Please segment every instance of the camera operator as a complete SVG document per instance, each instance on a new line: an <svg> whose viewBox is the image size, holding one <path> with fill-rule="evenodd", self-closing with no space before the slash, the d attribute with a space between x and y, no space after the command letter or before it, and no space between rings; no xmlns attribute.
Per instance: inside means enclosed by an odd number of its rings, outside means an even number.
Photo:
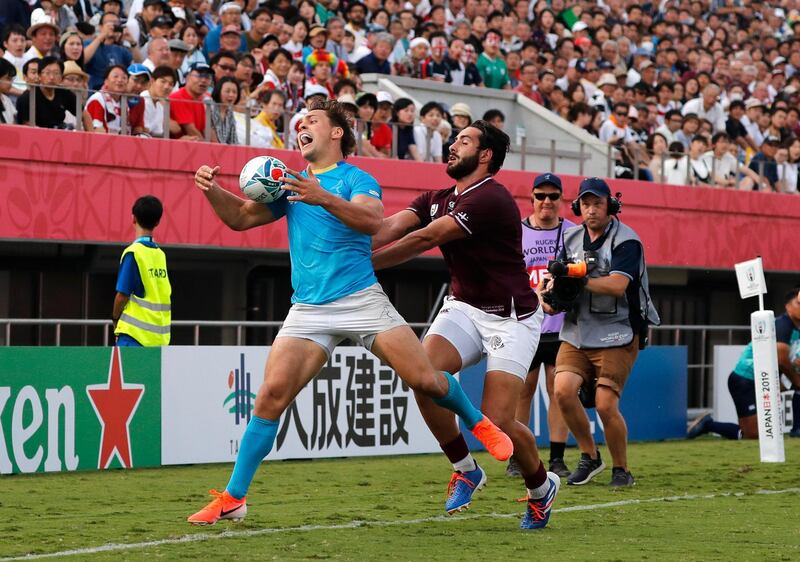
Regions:
<svg viewBox="0 0 800 562"><path fill-rule="evenodd" d="M591 433L584 406L595 406L603 424L607 443L613 462L612 487L632 486L635 482L627 466L627 428L619 409L619 399L640 348L644 347L648 324L658 324L660 320L651 302L642 243L636 233L616 217L620 209L619 198L613 198L607 182L598 178L587 178L581 182L578 196L572 205L573 212L584 220L583 225L566 230L557 263L551 263L541 290L544 311L551 314L560 310L567 310L560 336L562 343L556 359L555 395L562 413L581 450L581 458L577 468L568 478L568 485L585 485L605 468ZM589 398L579 399L579 390Z"/></svg>

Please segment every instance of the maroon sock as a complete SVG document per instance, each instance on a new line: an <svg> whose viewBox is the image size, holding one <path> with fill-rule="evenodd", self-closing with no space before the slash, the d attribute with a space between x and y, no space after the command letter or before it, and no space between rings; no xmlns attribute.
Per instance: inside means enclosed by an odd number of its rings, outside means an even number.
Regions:
<svg viewBox="0 0 800 562"><path fill-rule="evenodd" d="M545 469L544 465L540 460L540 464L537 470L533 475L524 477L526 488L532 490L537 488L544 484L547 479L547 473Z"/></svg>
<svg viewBox="0 0 800 562"><path fill-rule="evenodd" d="M454 464L462 460L470 454L470 452L466 442L462 434L459 434L457 438L450 442L440 446L443 451L451 463Z"/></svg>

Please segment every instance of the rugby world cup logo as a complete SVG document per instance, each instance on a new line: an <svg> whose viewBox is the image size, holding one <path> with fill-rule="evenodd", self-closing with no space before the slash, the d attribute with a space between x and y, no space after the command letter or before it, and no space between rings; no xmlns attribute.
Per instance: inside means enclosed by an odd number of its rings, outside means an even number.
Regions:
<svg viewBox="0 0 800 562"><path fill-rule="evenodd" d="M251 373L245 369L245 353L240 353L240 366L230 371L228 375L228 386L231 391L224 400L223 407L227 408L228 412L234 414L235 424L238 425L243 422L248 423L251 417L254 402L256 395L251 392Z"/></svg>

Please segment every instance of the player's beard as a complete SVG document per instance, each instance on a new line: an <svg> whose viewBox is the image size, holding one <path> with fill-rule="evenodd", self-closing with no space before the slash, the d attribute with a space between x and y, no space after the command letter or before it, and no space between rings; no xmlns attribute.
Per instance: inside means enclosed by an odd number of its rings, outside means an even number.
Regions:
<svg viewBox="0 0 800 562"><path fill-rule="evenodd" d="M447 173L452 179L459 180L469 175L475 171L479 164L479 157L477 152L471 156L463 157L452 164L448 164L446 170Z"/></svg>

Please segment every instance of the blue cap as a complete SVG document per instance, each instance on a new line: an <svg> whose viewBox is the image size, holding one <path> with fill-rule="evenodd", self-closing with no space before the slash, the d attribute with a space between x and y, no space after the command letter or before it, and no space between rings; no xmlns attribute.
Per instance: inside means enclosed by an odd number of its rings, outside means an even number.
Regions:
<svg viewBox="0 0 800 562"><path fill-rule="evenodd" d="M550 185L556 188L560 191L563 191L561 180L558 176L551 173L547 173L539 175L535 179L533 185L533 189L546 185Z"/></svg>
<svg viewBox="0 0 800 562"><path fill-rule="evenodd" d="M611 196L611 190L605 180L597 177L590 177L585 179L580 183L579 192L577 198L580 199L585 194L590 193L599 197L610 198Z"/></svg>
<svg viewBox="0 0 800 562"><path fill-rule="evenodd" d="M645 56L650 57L651 53L649 49L642 47L640 47L635 50L634 55L635 56Z"/></svg>
<svg viewBox="0 0 800 562"><path fill-rule="evenodd" d="M576 60L575 67L576 71L582 73L586 72L586 60L581 58Z"/></svg>
<svg viewBox="0 0 800 562"><path fill-rule="evenodd" d="M600 60L597 64L599 69L604 70L609 70L614 68L614 66L611 62L604 59Z"/></svg>
<svg viewBox="0 0 800 562"><path fill-rule="evenodd" d="M195 62L190 65L189 69L190 73L192 70L201 74L212 74L212 69L208 64L204 62Z"/></svg>
<svg viewBox="0 0 800 562"><path fill-rule="evenodd" d="M150 76L150 70L143 64L134 63L129 65L127 69L129 76L138 76L145 75Z"/></svg>

